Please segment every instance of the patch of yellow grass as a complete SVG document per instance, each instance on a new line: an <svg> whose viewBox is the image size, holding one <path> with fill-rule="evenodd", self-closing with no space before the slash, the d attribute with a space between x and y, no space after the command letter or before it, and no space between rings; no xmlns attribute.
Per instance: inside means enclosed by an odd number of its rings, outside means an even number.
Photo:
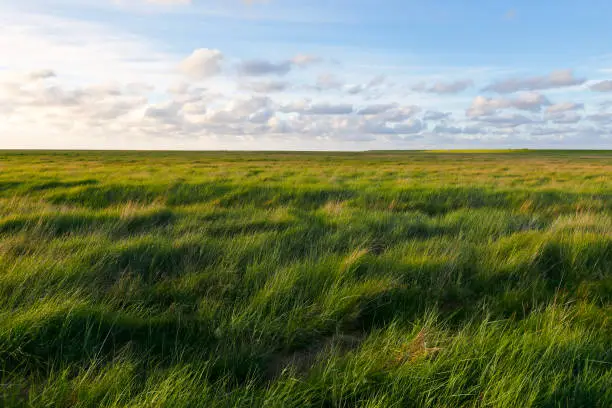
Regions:
<svg viewBox="0 0 612 408"><path fill-rule="evenodd" d="M324 205L323 210L326 214L333 216L336 216L341 215L347 202L343 201L333 200L335 201L329 201Z"/></svg>
<svg viewBox="0 0 612 408"><path fill-rule="evenodd" d="M443 349L436 347L427 347L427 338L429 335L428 329L423 328L414 339L407 343L402 344L395 352L394 362L397 364L402 364L408 362L412 362L422 358L428 357L434 355Z"/></svg>

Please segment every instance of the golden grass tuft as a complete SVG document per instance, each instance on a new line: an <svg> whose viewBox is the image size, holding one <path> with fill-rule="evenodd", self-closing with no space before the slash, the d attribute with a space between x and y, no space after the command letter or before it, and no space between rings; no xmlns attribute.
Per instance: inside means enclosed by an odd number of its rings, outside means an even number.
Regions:
<svg viewBox="0 0 612 408"><path fill-rule="evenodd" d="M394 353L394 362L397 364L403 364L407 362L413 362L420 359L433 356L442 350L440 347L427 347L427 338L430 334L426 328L422 328L419 332L416 337L409 342L401 345Z"/></svg>

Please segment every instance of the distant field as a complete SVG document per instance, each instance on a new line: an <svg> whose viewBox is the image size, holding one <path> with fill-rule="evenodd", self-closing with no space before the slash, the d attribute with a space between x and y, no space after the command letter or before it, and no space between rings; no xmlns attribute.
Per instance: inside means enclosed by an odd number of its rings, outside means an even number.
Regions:
<svg viewBox="0 0 612 408"><path fill-rule="evenodd" d="M0 152L0 407L602 407L612 407L612 152L564 151L302 153L34 152Z"/></svg>

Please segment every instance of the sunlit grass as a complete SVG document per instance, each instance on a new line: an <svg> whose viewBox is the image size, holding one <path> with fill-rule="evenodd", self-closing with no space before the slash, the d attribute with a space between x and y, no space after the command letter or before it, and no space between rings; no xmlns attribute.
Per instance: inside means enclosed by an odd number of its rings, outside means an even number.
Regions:
<svg viewBox="0 0 612 408"><path fill-rule="evenodd" d="M612 152L505 151L447 152L339 153L0 152L0 407L225 407L229 406L312 407L477 407L610 407L612 401Z"/></svg>

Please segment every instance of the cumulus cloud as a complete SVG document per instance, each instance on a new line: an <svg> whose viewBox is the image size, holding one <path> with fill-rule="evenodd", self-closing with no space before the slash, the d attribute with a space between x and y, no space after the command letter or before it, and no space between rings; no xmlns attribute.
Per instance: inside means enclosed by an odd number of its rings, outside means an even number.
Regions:
<svg viewBox="0 0 612 408"><path fill-rule="evenodd" d="M338 104L320 103L318 104L313 104L303 113L318 115L344 115L349 114L353 112L353 104Z"/></svg>
<svg viewBox="0 0 612 408"><path fill-rule="evenodd" d="M289 82L281 81L277 81L272 80L268 81L263 81L245 82L240 84L240 88L246 90L251 91L257 93L269 93L286 91L290 86Z"/></svg>
<svg viewBox="0 0 612 408"><path fill-rule="evenodd" d="M571 69L553 71L549 75L523 78L511 78L493 83L484 88L483 91L488 91L503 94L512 93L520 91L534 91L580 85L586 82L586 79L575 77Z"/></svg>
<svg viewBox="0 0 612 408"><path fill-rule="evenodd" d="M479 120L481 123L495 126L505 128L513 128L519 126L538 122L526 116L518 114L504 114L506 115L487 116L479 118Z"/></svg>
<svg viewBox="0 0 612 408"><path fill-rule="evenodd" d="M385 83L386 79L386 75L378 75L366 83L360 84L346 85L345 89L348 94L356 95L367 91L376 89Z"/></svg>
<svg viewBox="0 0 612 408"><path fill-rule="evenodd" d="M311 55L299 54L290 59L277 62L274 62L263 59L255 59L242 61L238 64L237 69L239 74L245 76L260 76L273 75L282 76L286 75L295 67L304 68L322 61L321 58Z"/></svg>
<svg viewBox="0 0 612 408"><path fill-rule="evenodd" d="M596 122L600 124L612 124L612 113L606 112L599 112L601 113L592 114L585 117L591 121Z"/></svg>
<svg viewBox="0 0 612 408"><path fill-rule="evenodd" d="M395 103L391 103L387 104L377 104L366 106L360 109L356 113L359 115L378 115L399 107L399 104Z"/></svg>
<svg viewBox="0 0 612 408"><path fill-rule="evenodd" d="M560 112L555 112L548 115L546 118L556 124L574 124L579 122L582 120L582 116L576 112L570 111L564 111Z"/></svg>
<svg viewBox="0 0 612 408"><path fill-rule="evenodd" d="M516 98L489 98L482 96L477 96L473 101L471 105L466 112L466 116L471 117L476 117L494 114L499 110L514 108L514 109L534 112L541 110L543 106L546 106L551 104L549 100L544 96L538 93L532 92L519 94Z"/></svg>
<svg viewBox="0 0 612 408"><path fill-rule="evenodd" d="M417 114L421 112L421 108L415 105L406 105L404 106L399 106L382 113L377 116L378 120L383 120L387 122L401 122L413 119Z"/></svg>
<svg viewBox="0 0 612 408"><path fill-rule="evenodd" d="M197 80L203 80L221 73L221 64L224 58L223 54L219 50L202 48L196 50L179 64L180 71L189 78Z"/></svg>
<svg viewBox="0 0 612 408"><path fill-rule="evenodd" d="M219 109L212 109L206 118L208 122L227 123L236 123L246 121L257 123L265 122L273 115L274 109L274 105L272 101L269 97L253 97L246 99L238 99L230 101L223 107Z"/></svg>
<svg viewBox="0 0 612 408"><path fill-rule="evenodd" d="M363 132L371 134L386 135L412 135L420 133L423 129L423 125L421 121L417 119L413 119L402 123L390 123L382 121L371 121L363 122L359 128Z"/></svg>
<svg viewBox="0 0 612 408"><path fill-rule="evenodd" d="M612 80L605 80L593 84L589 87L592 91L601 92L612 92Z"/></svg>
<svg viewBox="0 0 612 408"><path fill-rule="evenodd" d="M245 76L259 76L272 75L283 76L289 73L292 67L292 62L290 61L273 62L265 60L258 59L256 60L252 60L242 61L238 66L238 73Z"/></svg>
<svg viewBox="0 0 612 408"><path fill-rule="evenodd" d="M353 113L354 109L352 104L313 103L308 98L303 100L295 101L290 103L281 105L279 108L279 112L286 113L295 113L305 115L347 115Z"/></svg>
<svg viewBox="0 0 612 408"><path fill-rule="evenodd" d="M584 104L580 103L566 102L562 102L564 103L560 103L554 104L549 106L546 110L547 113L556 113L572 111L580 110L584 109Z"/></svg>
<svg viewBox="0 0 612 408"><path fill-rule="evenodd" d="M144 113L144 118L150 118L160 120L166 123L177 123L181 120L180 113L182 105L173 101L166 101L166 102L155 104L149 105L146 109Z"/></svg>
<svg viewBox="0 0 612 408"><path fill-rule="evenodd" d="M13 82L5 82L0 85L0 103L4 108L0 115L8 115L9 121L17 123L24 123L23 130L28 127L27 123L45 124L47 129L58 129L65 130L77 127L88 129L99 129L121 123L127 117L134 117L142 114L146 107L147 97L140 92L146 89L136 84L127 84L122 86L111 84L92 85L72 87L65 87L53 81L55 74L51 75L51 70L41 75L42 71L37 71L29 74L14 77Z"/></svg>
<svg viewBox="0 0 612 408"><path fill-rule="evenodd" d="M486 130L478 127L470 126L459 127L455 126L438 125L433 128L434 133L442 134L459 135L464 134L469 135L473 135L486 133Z"/></svg>
<svg viewBox="0 0 612 408"><path fill-rule="evenodd" d="M447 82L437 82L430 86L423 82L417 84L412 87L412 90L416 92L425 92L439 94L455 94L463 91L474 85L472 80L457 80L459 81Z"/></svg>
<svg viewBox="0 0 612 408"><path fill-rule="evenodd" d="M449 112L430 111L426 111L423 117L423 120L430 121L436 121L445 120L450 118L452 114Z"/></svg>

